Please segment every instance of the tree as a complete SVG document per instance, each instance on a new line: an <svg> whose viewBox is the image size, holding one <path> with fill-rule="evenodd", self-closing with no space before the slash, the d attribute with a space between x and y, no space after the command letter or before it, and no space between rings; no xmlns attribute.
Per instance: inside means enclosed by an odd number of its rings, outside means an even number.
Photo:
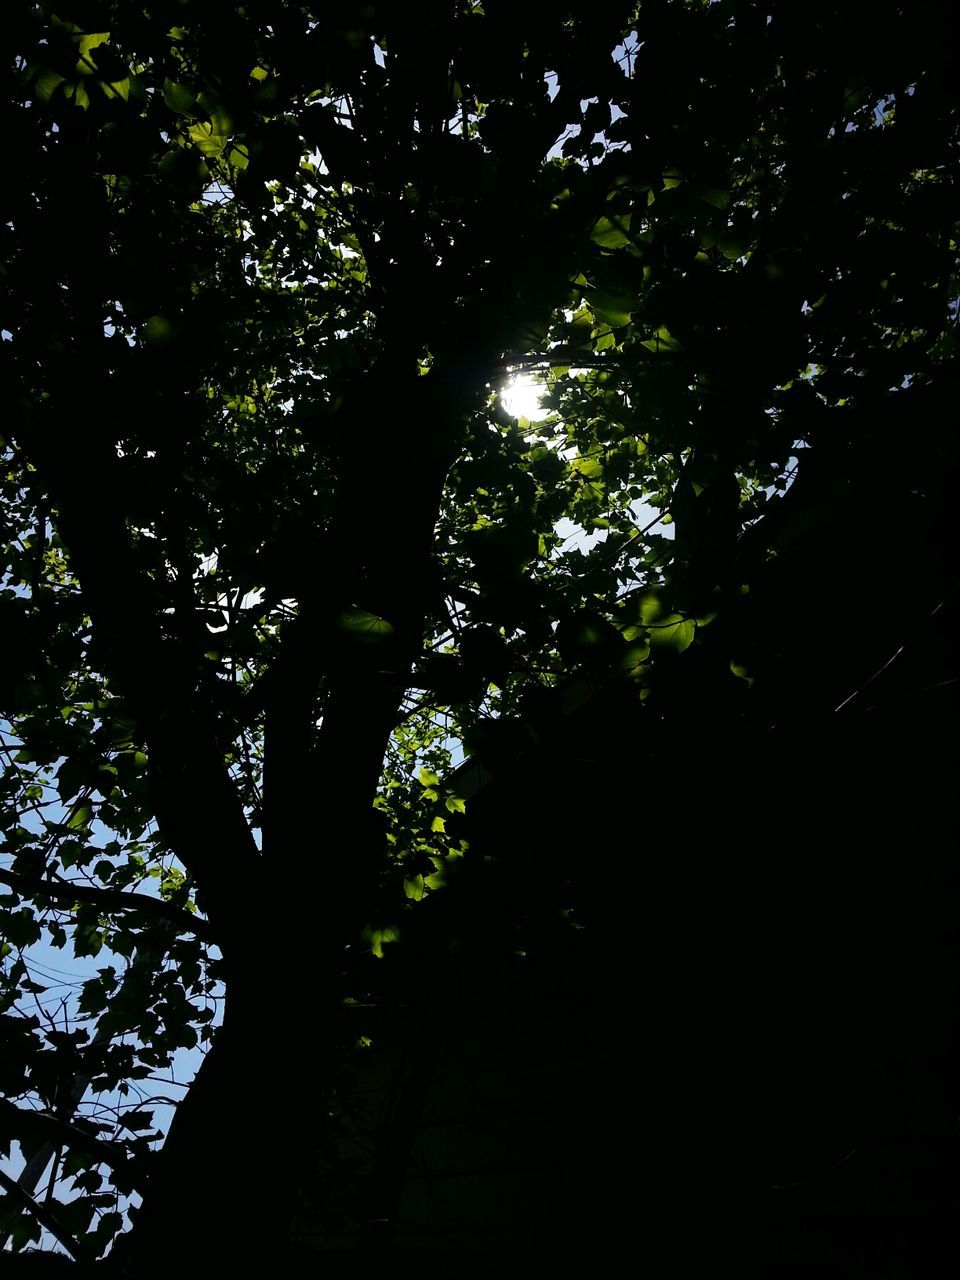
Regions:
<svg viewBox="0 0 960 1280"><path fill-rule="evenodd" d="M326 1212L336 1195L332 1115L348 1098L351 1049L370 1030L356 1006L413 1001L414 960L435 976L446 962L444 901L482 862L450 770L460 745L491 770L511 771L581 690L612 690L621 716L642 714L681 741L757 736L861 691L901 642L890 617L922 619L952 597L947 500L955 475L957 102L951 91L952 26L947 5L668 0L605 4L438 0L415 7L347 4L335 13L297 3L40 1L7 18L4 348L8 409L4 456L4 836L3 1136L28 1151L53 1141L66 1200L7 1187L7 1229L17 1250L49 1231L80 1260L128 1258L135 1275L165 1274L183 1258L277 1265L295 1213ZM198 1043L209 1050L160 1147L151 1112L121 1103L110 1125L77 1110L77 1081L122 1095ZM30 966L39 939L112 962L86 981L66 1029ZM535 422L506 413L499 392L523 371L536 372L550 416ZM497 943L508 956L537 902L555 903L550 870L541 867ZM565 545L563 520L591 532L584 545ZM129 1232L118 1196L143 1195Z"/></svg>

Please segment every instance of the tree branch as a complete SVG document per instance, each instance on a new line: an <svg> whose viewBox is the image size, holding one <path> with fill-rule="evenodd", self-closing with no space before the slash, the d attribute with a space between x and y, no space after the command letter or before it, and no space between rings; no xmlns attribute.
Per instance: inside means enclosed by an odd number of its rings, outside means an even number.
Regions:
<svg viewBox="0 0 960 1280"><path fill-rule="evenodd" d="M81 1261L82 1253L77 1242L59 1222L56 1215L47 1207L39 1203L32 1195L22 1188L4 1171L0 1169L0 1185L26 1208L46 1230L50 1232L69 1254L74 1261Z"/></svg>
<svg viewBox="0 0 960 1280"><path fill-rule="evenodd" d="M148 1181L139 1168L141 1162L121 1145L87 1132L83 1128L48 1111L26 1111L6 1099L0 1099L0 1134L20 1141L24 1139L59 1145L64 1145L87 1152L100 1163L117 1172L121 1173L141 1192ZM27 1194L24 1187L18 1189Z"/></svg>
<svg viewBox="0 0 960 1280"><path fill-rule="evenodd" d="M181 932L190 932L205 940L212 940L212 933L207 922L189 912L172 906L162 900L131 892L76 884L57 879L51 881L28 877L0 868L0 881L25 897L40 895L66 903L85 902L101 908L104 914L116 911L137 911L172 924Z"/></svg>
<svg viewBox="0 0 960 1280"><path fill-rule="evenodd" d="M219 942L235 933L240 951L247 905L241 885L255 878L261 859L219 748L214 719L196 696L197 677L190 652L163 633L151 582L138 562L124 516L123 481L118 462L105 441L76 435L58 422L59 393L88 379L88 371L98 366L95 358L78 348L75 377L71 377L69 360L59 372L64 387L54 386L48 407L54 417L44 432L34 425L29 436L34 464L55 497L59 513L58 529L70 555L93 626L94 637L112 678L126 696L147 742L155 813L166 842L195 877ZM84 488L74 483L78 473L89 477Z"/></svg>

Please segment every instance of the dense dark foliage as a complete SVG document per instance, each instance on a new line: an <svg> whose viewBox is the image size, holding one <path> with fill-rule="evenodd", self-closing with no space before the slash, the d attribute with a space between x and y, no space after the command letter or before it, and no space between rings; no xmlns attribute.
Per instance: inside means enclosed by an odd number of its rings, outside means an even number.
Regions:
<svg viewBox="0 0 960 1280"><path fill-rule="evenodd" d="M362 1248L388 1251L441 1010L469 993L566 991L565 1017L599 1029L593 1071L556 1103L580 1176L541 1226L529 1267L605 1269L627 1243L662 1274L661 1249L772 1275L793 1250L798 1274L919 1275L949 1244L957 1090L948 1082L955 956L948 794L956 733L957 235L957 35L949 4L724 0L429 0L413 5L39 0L4 14L1 310L4 391L2 506L0 1141L28 1164L3 1175L2 1234L27 1269L37 1242L72 1253L81 1268L161 1276L184 1264L294 1272L347 1222ZM354 1176L340 1139L368 1048L416 1046L370 1177ZM577 1121L610 1083L634 1096L646 1147L642 1174L610 1176L623 1151ZM729 1188L800 1185L852 1162L837 1145L886 1153L832 1207ZM162 1142L150 1093L176 1052L204 1058ZM34 961L50 945L92 968L69 1002L38 980ZM529 372L542 381L545 418L511 417L500 392Z"/></svg>

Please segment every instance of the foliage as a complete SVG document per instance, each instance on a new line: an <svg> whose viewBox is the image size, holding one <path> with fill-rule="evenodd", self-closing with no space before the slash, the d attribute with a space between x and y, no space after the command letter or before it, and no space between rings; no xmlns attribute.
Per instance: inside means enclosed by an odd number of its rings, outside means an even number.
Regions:
<svg viewBox="0 0 960 1280"><path fill-rule="evenodd" d="M128 1244L143 1259L213 1246L198 1222L169 1244L163 1225L181 1202L259 1213L264 1257L279 1246L294 1191L278 1173L275 1191L254 1190L240 1170L292 1169L284 1134L330 1125L304 1095L333 1096L356 1031L343 1032L342 1008L377 997L377 959L403 950L406 926L472 858L454 765L464 749L492 772L507 768L567 712L576 683L683 717L703 698L739 721L768 726L798 653L754 600L831 573L831 528L869 492L902 527L926 527L955 459L957 101L949 92L950 24L940 5L672 0L448 3L317 6L281 2L42 0L6 19L2 357L8 390L2 478L3 777L2 1150L55 1144L57 1198L6 1200L5 1232L19 1251L50 1230L81 1259L109 1253L134 1189L146 1195ZM890 650L890 629L873 617L846 647L810 598L811 681L853 690ZM162 1151L145 1090L181 1050L216 1044ZM39 941L97 965L69 1006L33 976ZM545 418L511 418L499 396L512 378L532 373L542 382ZM279 1096L237 1134L244 1084L263 1075ZM939 569L914 564L913 607L930 609ZM105 1112L78 1105L76 1081L118 1100Z"/></svg>

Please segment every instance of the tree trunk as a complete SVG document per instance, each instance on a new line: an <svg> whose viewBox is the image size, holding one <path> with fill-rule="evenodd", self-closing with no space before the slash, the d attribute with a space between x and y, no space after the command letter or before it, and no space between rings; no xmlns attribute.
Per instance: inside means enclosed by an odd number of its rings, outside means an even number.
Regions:
<svg viewBox="0 0 960 1280"><path fill-rule="evenodd" d="M339 1061L338 1003L329 987L320 995L313 974L337 972L331 958L299 946L284 948L265 975L237 975L228 979L225 1018L189 1092L178 1107L127 1245L135 1276L169 1278L175 1266L233 1266L274 1271L286 1251L298 1190L310 1175L328 1111L331 1089Z"/></svg>

